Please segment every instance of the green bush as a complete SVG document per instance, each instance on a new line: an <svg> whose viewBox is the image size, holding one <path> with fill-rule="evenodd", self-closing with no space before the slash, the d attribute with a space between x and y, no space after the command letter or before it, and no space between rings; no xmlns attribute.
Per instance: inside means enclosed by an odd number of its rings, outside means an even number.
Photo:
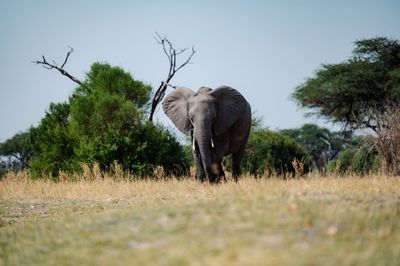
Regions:
<svg viewBox="0 0 400 266"><path fill-rule="evenodd" d="M342 151L351 140L352 136L352 132L346 131L332 132L326 128L319 127L318 125L312 124L305 124L299 128L280 130L278 133L291 137L305 149L310 155L313 161L313 167L322 173L326 173L327 164L329 161L335 159L338 153Z"/></svg>
<svg viewBox="0 0 400 266"><path fill-rule="evenodd" d="M256 129L250 134L242 164L242 171L255 175L261 175L265 174L269 176L273 174L282 175L295 175L295 170L292 163L295 160L303 164L303 172L309 172L311 165L311 157L302 147L291 138L266 129Z"/></svg>
<svg viewBox="0 0 400 266"><path fill-rule="evenodd" d="M379 161L378 152L374 149L369 146L362 144L359 146L351 146L342 151L336 159L329 162L328 167L328 172L332 173L345 174L354 173L352 174L362 175L378 171L380 166Z"/></svg>

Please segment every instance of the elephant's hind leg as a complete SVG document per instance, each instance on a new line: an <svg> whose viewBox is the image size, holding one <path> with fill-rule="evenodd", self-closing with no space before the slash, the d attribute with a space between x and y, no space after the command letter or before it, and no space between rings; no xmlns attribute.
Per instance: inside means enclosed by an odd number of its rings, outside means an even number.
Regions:
<svg viewBox="0 0 400 266"><path fill-rule="evenodd" d="M240 166L244 153L245 147L245 143L244 146L243 144L237 153L232 154L232 175L236 183L238 180L238 178L240 174Z"/></svg>

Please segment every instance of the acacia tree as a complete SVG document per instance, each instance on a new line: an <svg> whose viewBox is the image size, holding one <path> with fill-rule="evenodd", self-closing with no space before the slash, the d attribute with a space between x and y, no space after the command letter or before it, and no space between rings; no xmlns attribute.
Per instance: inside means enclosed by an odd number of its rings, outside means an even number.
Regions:
<svg viewBox="0 0 400 266"><path fill-rule="evenodd" d="M17 168L25 169L32 155L32 150L29 144L29 139L30 135L29 131L22 133L18 133L11 138L0 144L0 156L10 157L17 162ZM15 163L12 163L13 167L16 167Z"/></svg>
<svg viewBox="0 0 400 266"><path fill-rule="evenodd" d="M311 113L328 119L334 122L343 124L345 128L354 129L368 128L374 132L376 137L376 144L382 144L377 146L381 161L385 171L389 174L400 174L400 159L397 155L400 150L399 126L394 120L399 115L400 91L400 42L383 37L378 38L355 41L355 47L352 58L340 64L323 65L316 73L314 77L308 79L294 90L293 98L301 107L311 109ZM393 150L392 147L398 147L399 150Z"/></svg>

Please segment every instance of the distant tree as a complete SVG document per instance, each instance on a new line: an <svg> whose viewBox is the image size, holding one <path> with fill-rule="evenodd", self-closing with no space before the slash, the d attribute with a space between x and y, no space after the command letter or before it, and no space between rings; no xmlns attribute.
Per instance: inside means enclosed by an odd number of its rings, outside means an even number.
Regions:
<svg viewBox="0 0 400 266"><path fill-rule="evenodd" d="M9 168L6 161L2 160L0 160L0 180L7 172L8 170L9 172Z"/></svg>
<svg viewBox="0 0 400 266"><path fill-rule="evenodd" d="M327 118L334 122L341 123L351 129L369 128L374 131L379 140L381 135L390 136L399 136L396 120L400 113L400 41L380 37L378 38L361 40L356 42L352 58L345 62L339 64L323 65L321 69L316 72L315 76L296 88L292 96L300 106L313 110L313 114ZM388 173L395 174L400 174L400 158L392 148L400 149L400 137L384 137L381 145L377 145L382 164L386 166L384 170ZM384 152L388 150L392 150L388 155Z"/></svg>
<svg viewBox="0 0 400 266"><path fill-rule="evenodd" d="M317 125L313 124L305 124L300 128L279 130L281 134L291 137L304 147L307 152L312 156L314 167L319 171L323 173L326 171L326 167L328 162L332 160L344 149L346 145L351 139L351 132L332 132L326 128L322 128Z"/></svg>
<svg viewBox="0 0 400 266"><path fill-rule="evenodd" d="M13 160L9 160L12 164L12 168L17 169L25 169L32 155L32 150L29 144L29 131L22 133L18 133L11 138L0 144L0 156L9 157L13 158Z"/></svg>

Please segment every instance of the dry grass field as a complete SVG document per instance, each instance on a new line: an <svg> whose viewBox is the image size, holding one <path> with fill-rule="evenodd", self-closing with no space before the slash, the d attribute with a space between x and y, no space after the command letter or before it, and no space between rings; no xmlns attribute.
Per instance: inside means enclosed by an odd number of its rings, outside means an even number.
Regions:
<svg viewBox="0 0 400 266"><path fill-rule="evenodd" d="M127 182L110 176L72 182L32 181L23 172L18 175L9 175L0 181L0 265L400 265L400 178L380 176L352 177L327 177L313 176L297 179L261 178L242 177L238 183L228 181L219 185L199 184L194 179L159 181L152 180Z"/></svg>

